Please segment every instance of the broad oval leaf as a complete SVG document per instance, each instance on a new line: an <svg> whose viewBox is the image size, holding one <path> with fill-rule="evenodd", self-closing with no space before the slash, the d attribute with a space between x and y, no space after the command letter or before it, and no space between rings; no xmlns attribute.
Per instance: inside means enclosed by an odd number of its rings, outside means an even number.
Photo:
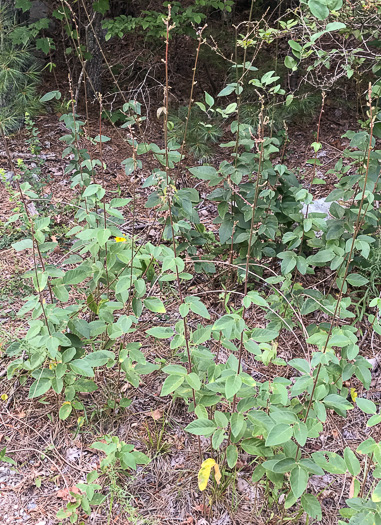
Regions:
<svg viewBox="0 0 381 525"><path fill-rule="evenodd" d="M168 395L173 392L180 386L181 386L184 381L184 376L176 375L169 375L164 382L162 388L160 395L160 396L164 396Z"/></svg>
<svg viewBox="0 0 381 525"><path fill-rule="evenodd" d="M282 423L281 423L274 426L270 431L265 444L267 446L277 446L287 442L292 438L293 434L293 430L292 426Z"/></svg>
<svg viewBox="0 0 381 525"><path fill-rule="evenodd" d="M217 427L215 423L208 419L201 418L193 421L184 429L191 434L202 436L209 436L215 431Z"/></svg>

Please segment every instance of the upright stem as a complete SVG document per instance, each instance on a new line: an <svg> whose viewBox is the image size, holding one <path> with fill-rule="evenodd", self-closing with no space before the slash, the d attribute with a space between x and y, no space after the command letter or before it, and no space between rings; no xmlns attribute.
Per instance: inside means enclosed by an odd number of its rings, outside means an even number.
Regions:
<svg viewBox="0 0 381 525"><path fill-rule="evenodd" d="M171 190L170 186L169 167L168 133L169 88L168 66L169 46L169 36L172 26L170 26L171 14L171 6L168 4L168 16L165 21L166 27L166 39L165 62L165 79L164 102L165 111L164 122L165 159L166 184L167 194L167 203L169 210L169 215L171 230L173 251L176 259L177 253L174 228L173 223ZM183 320L185 344L186 348L188 364L188 373L192 373L192 365L189 338L189 331L186 316ZM180 303L183 304L183 296L177 263L175 267L176 280ZM199 435L198 437L198 448L200 460L202 460L201 443ZM192 393L194 408L196 407L195 391L192 387Z"/></svg>
<svg viewBox="0 0 381 525"><path fill-rule="evenodd" d="M102 131L102 96L99 92L100 115L99 113L99 150L100 158L102 173L102 186L105 191L105 172L103 160L103 154ZM107 225L106 202L106 197L105 194L102 200L103 206L104 229L107 230ZM109 286L109 278L107 262L107 257L108 253L107 246L107 240L105 243L105 268L107 283L108 288Z"/></svg>
<svg viewBox="0 0 381 525"><path fill-rule="evenodd" d="M336 303L335 308L325 343L322 351L323 355L326 352L332 332L336 322L336 318L340 305L346 278L347 277L357 236L361 227L361 218L363 205L365 197L367 183L368 179L373 136L374 126L374 121L372 107L372 100L371 96L372 92L371 88L371 84L369 84L368 96L370 112L370 134L368 151L366 169L363 185L363 189L358 212L354 229L353 237L348 258L339 293ZM304 419L306 423L313 401L314 395L317 385L322 366L320 363L316 370L316 375L311 394ZM296 456L297 457L300 449L300 445L298 445Z"/></svg>
<svg viewBox="0 0 381 525"><path fill-rule="evenodd" d="M73 121L75 124L76 120L76 102L74 98L74 95L72 85L72 80L70 74L69 75L69 85L71 96L71 102L73 118ZM75 142L77 150L78 152L80 149L79 139L78 134L77 127L78 126L74 125L74 130ZM83 170L82 163L79 163L79 166L82 184L84 185L83 172ZM88 213L87 198L85 197L85 208L87 215Z"/></svg>
<svg viewBox="0 0 381 525"><path fill-rule="evenodd" d="M249 238L246 259L245 272L244 293L244 297L246 297L248 289L249 271L251 248L254 233L255 219L255 215L258 199L261 176L263 153L263 136L264 132L263 125L263 117L264 105L262 99L260 118L260 122L258 130L258 134L259 136L258 141L260 145L259 152L258 167L255 194L253 203ZM240 373L242 364L243 348L244 348L243 341L244 331L241 332L239 351L238 366L237 374ZM235 394L233 401L233 412L235 412L237 399ZM246 314L246 308L244 305L242 316L243 320L245 320Z"/></svg>
<svg viewBox="0 0 381 525"><path fill-rule="evenodd" d="M321 108L318 121L317 129L316 142L319 142L321 126L321 122L324 111L324 107L326 94L323 90L322 95L322 101ZM312 176L309 185L309 190L312 188L313 181L316 177L317 153L319 151L315 148L314 164L313 169ZM297 279L298 272L297 268L295 268L294 276L291 287L291 294ZM305 234L304 228L303 226L303 230L299 250L299 256L302 251ZM309 210L309 204L307 204L304 218L307 219Z"/></svg>
<svg viewBox="0 0 381 525"><path fill-rule="evenodd" d="M19 192L30 227L33 239L33 244L37 251L42 270L45 272L45 265L40 249L39 244L35 237L35 233L33 221L30 214L25 197L20 185L19 180L15 177L16 182L18 191ZM16 176L16 169L12 157L10 153L6 135L1 129L1 133L5 149L6 154L11 170ZM51 303L53 303L53 295L51 285L48 279L48 286Z"/></svg>
<svg viewBox="0 0 381 525"><path fill-rule="evenodd" d="M194 63L192 79L191 88L188 106L188 110L186 120L184 134L182 143L180 151L180 159L177 165L176 176L176 180L178 175L183 158L186 141L189 122L193 100L194 87L196 84L196 80L195 80L198 62L201 46L204 41L202 34L207 25L206 23L198 32L198 46L196 52L195 63Z"/></svg>

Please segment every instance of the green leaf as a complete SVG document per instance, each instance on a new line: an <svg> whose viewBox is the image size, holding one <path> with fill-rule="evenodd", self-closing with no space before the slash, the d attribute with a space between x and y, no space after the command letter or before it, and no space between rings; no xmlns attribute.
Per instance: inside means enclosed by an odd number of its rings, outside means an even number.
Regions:
<svg viewBox="0 0 381 525"><path fill-rule="evenodd" d="M69 298L69 294L65 286L63 285L52 286L52 291L59 301L63 302L67 302Z"/></svg>
<svg viewBox="0 0 381 525"><path fill-rule="evenodd" d="M78 284L84 281L89 275L89 273L83 270L85 269L81 268L77 268L72 270L68 270L63 278L63 284Z"/></svg>
<svg viewBox="0 0 381 525"><path fill-rule="evenodd" d="M218 174L217 170L212 166L205 165L197 167L191 168L189 170L196 178L204 180L210 180L214 178L218 175Z"/></svg>
<svg viewBox="0 0 381 525"><path fill-rule="evenodd" d="M315 495L309 494L304 494L301 499L301 503L304 510L307 514L309 516L313 519L317 519L318 521L322 521L322 515L321 506L318 500Z"/></svg>
<svg viewBox="0 0 381 525"><path fill-rule="evenodd" d="M87 366L93 367L97 367L105 365L110 359L115 359L115 355L112 351L100 350L99 351L95 351L85 356L85 358L81 361L85 361Z"/></svg>
<svg viewBox="0 0 381 525"><path fill-rule="evenodd" d="M49 101L53 99L59 100L61 97L61 93L58 91L53 91L46 93L40 100L40 102L45 102Z"/></svg>
<svg viewBox="0 0 381 525"><path fill-rule="evenodd" d="M369 428L370 427L377 425L381 422L381 415L379 414L377 415L373 415L368 421L366 426Z"/></svg>
<svg viewBox="0 0 381 525"><path fill-rule="evenodd" d="M205 102L209 105L207 106L211 107L213 106L215 101L214 100L214 99L209 93L205 92Z"/></svg>
<svg viewBox="0 0 381 525"><path fill-rule="evenodd" d="M191 387L193 389L197 391L198 390L201 388L201 381L197 374L193 372L186 376L186 380Z"/></svg>
<svg viewBox="0 0 381 525"><path fill-rule="evenodd" d="M93 3L93 7L94 11L101 13L103 15L110 9L109 2L109 0L97 0Z"/></svg>
<svg viewBox="0 0 381 525"><path fill-rule="evenodd" d="M198 419L191 422L185 429L188 432L195 435L204 436L209 436L213 434L217 427L214 422L208 419Z"/></svg>
<svg viewBox="0 0 381 525"><path fill-rule="evenodd" d="M89 197L98 193L99 192L103 193L102 190L104 191L101 185L97 184L90 184L84 191L82 196L85 197Z"/></svg>
<svg viewBox="0 0 381 525"><path fill-rule="evenodd" d="M265 444L267 446L275 446L280 445L289 441L293 435L293 430L292 426L283 423L279 423L274 426L270 431Z"/></svg>
<svg viewBox="0 0 381 525"><path fill-rule="evenodd" d="M278 254L278 257L282 259L281 268L281 273L285 275L291 272L295 267L297 263L297 255L293 252L282 252Z"/></svg>
<svg viewBox="0 0 381 525"><path fill-rule="evenodd" d="M291 470L295 467L296 463L295 459L293 458L285 458L275 463L273 462L277 460L269 460L270 466L269 464L269 469L273 471L275 473L279 473L283 474L287 472L291 472ZM267 462L263 464L266 469L267 467ZM272 467L271 469L271 465L272 463Z"/></svg>
<svg viewBox="0 0 381 525"><path fill-rule="evenodd" d="M38 397L46 393L51 387L51 379L43 378L39 379L37 379L31 386L29 392L28 398L30 399Z"/></svg>
<svg viewBox="0 0 381 525"><path fill-rule="evenodd" d="M266 471L263 466L262 464L257 464L257 465L254 469L252 476L252 481L253 483L257 483L264 475Z"/></svg>
<svg viewBox="0 0 381 525"><path fill-rule="evenodd" d="M224 220L221 225L219 229L219 233L220 239L221 244L225 244L226 242L230 241L231 238L233 233L233 226L234 224L231 218L227 216L225 216Z"/></svg>
<svg viewBox="0 0 381 525"><path fill-rule="evenodd" d="M236 446L234 445L229 445L226 451L226 455L227 461L229 468L234 468L237 462L238 458L238 450Z"/></svg>
<svg viewBox="0 0 381 525"><path fill-rule="evenodd" d="M174 331L170 328L168 327L154 327L146 331L147 334L159 339L166 339L171 337L174 335Z"/></svg>
<svg viewBox="0 0 381 525"><path fill-rule="evenodd" d="M77 374L87 377L94 377L94 372L90 365L83 359L78 359L70 362L69 365L72 371Z"/></svg>
<svg viewBox="0 0 381 525"><path fill-rule="evenodd" d="M257 292L251 291L249 291L246 297L249 299L250 303L263 307L268 308L269 306L268 302Z"/></svg>
<svg viewBox="0 0 381 525"><path fill-rule="evenodd" d="M329 10L326 4L327 3L320 0L309 0L308 5L313 15L320 20L323 20L328 17L329 13Z"/></svg>
<svg viewBox="0 0 381 525"><path fill-rule="evenodd" d="M103 135L99 135L99 133L94 139L95 142L100 143L100 142L103 143L108 142L112 139L111 138Z"/></svg>
<svg viewBox="0 0 381 525"><path fill-rule="evenodd" d="M238 437L243 427L244 423L244 416L241 414L236 412L232 414L231 421L231 429L233 436Z"/></svg>
<svg viewBox="0 0 381 525"><path fill-rule="evenodd" d="M346 279L349 284L353 286L358 287L363 286L369 282L369 280L361 275L356 273L348 275Z"/></svg>
<svg viewBox="0 0 381 525"><path fill-rule="evenodd" d="M254 341L259 342L269 342L273 341L279 336L279 332L275 330L264 329L262 328L254 328L252 332L251 333L251 337Z"/></svg>
<svg viewBox="0 0 381 525"><path fill-rule="evenodd" d="M328 24L327 25L325 29L328 32L330 32L346 28L346 26L344 23L340 22L332 22Z"/></svg>
<svg viewBox="0 0 381 525"><path fill-rule="evenodd" d="M213 433L212 440L212 446L214 450L218 450L226 437L226 436L223 429L218 429Z"/></svg>
<svg viewBox="0 0 381 525"><path fill-rule="evenodd" d="M71 402L67 401L66 400L60 408L59 413L59 417L61 420L65 420L68 418L72 411L72 407L73 409Z"/></svg>
<svg viewBox="0 0 381 525"><path fill-rule="evenodd" d="M347 471L347 467L346 463L343 458L339 455L333 452L324 452L318 451L320 452L313 453L312 456L316 464L328 472L334 474L343 474ZM328 462L325 458L326 454L328 457Z"/></svg>
<svg viewBox="0 0 381 525"><path fill-rule="evenodd" d="M146 292L146 284L144 280L145 279L137 279L134 283L136 294L137 297L142 297Z"/></svg>
<svg viewBox="0 0 381 525"><path fill-rule="evenodd" d="M367 414L374 415L377 413L377 408L375 404L371 401L367 399L357 397L356 399L356 403L357 405L363 412Z"/></svg>
<svg viewBox="0 0 381 525"><path fill-rule="evenodd" d="M177 375L184 376L184 378L187 374L187 369L184 367L180 365L172 364L174 365L168 365L163 368L163 372L170 375Z"/></svg>
<svg viewBox="0 0 381 525"><path fill-rule="evenodd" d="M323 399L324 404L335 409L335 408L341 410L349 410L354 408L352 404L347 400L343 397L340 396L336 394L330 394Z"/></svg>
<svg viewBox="0 0 381 525"><path fill-rule="evenodd" d="M111 231L108 229L98 229L97 234L97 241L101 248L102 247L103 248L110 237L111 235Z"/></svg>
<svg viewBox="0 0 381 525"><path fill-rule="evenodd" d="M294 96L295 95L291 94L287 96L286 99L285 104L287 108L292 102L294 98ZM286 67L288 67L290 66L287 66L285 63Z"/></svg>
<svg viewBox="0 0 381 525"><path fill-rule="evenodd" d="M381 501L381 481L380 481L375 488L371 496L372 502L376 503L380 503Z"/></svg>
<svg viewBox="0 0 381 525"><path fill-rule="evenodd" d="M144 300L144 304L146 308L148 308L151 312L158 313L165 313L166 309L164 305L160 299L156 298L148 298Z"/></svg>
<svg viewBox="0 0 381 525"><path fill-rule="evenodd" d="M369 454L374 453L375 449L377 448L377 444L373 438L368 438L368 439L362 442L357 448L356 452L360 453L361 454Z"/></svg>
<svg viewBox="0 0 381 525"><path fill-rule="evenodd" d="M211 335L212 327L210 326L206 326L208 327L201 327L196 330L192 335L192 339L193 343L197 344L201 344L205 342L209 339Z"/></svg>
<svg viewBox="0 0 381 525"><path fill-rule="evenodd" d="M15 8L22 9L23 13L24 13L30 9L32 5L32 4L31 0L15 0Z"/></svg>
<svg viewBox="0 0 381 525"><path fill-rule="evenodd" d="M219 92L217 96L220 97L227 96L234 92L236 89L237 85L236 83L233 83L229 84Z"/></svg>
<svg viewBox="0 0 381 525"><path fill-rule="evenodd" d="M33 247L33 240L31 239L24 239L22 240L12 244L12 247L17 251L21 251L27 249L32 249Z"/></svg>
<svg viewBox="0 0 381 525"><path fill-rule="evenodd" d="M233 397L240 389L242 385L242 380L240 376L238 375L229 375L227 379L225 385L225 394L227 399L229 399Z"/></svg>
<svg viewBox="0 0 381 525"><path fill-rule="evenodd" d="M184 381L184 376L176 375L169 375L165 380L163 384L160 396L166 396L173 392L180 386L181 386Z"/></svg>
<svg viewBox="0 0 381 525"><path fill-rule="evenodd" d="M185 300L186 304L188 304L193 313L199 315L204 318L209 320L210 319L210 315L206 307L200 300L193 297L187 297Z"/></svg>
<svg viewBox="0 0 381 525"><path fill-rule="evenodd" d="M296 61L292 56L288 55L285 58L284 62L285 66L289 69L296 69L297 67L297 63ZM286 106L287 106L291 103L292 99L291 100L289 99L288 105L287 103L287 99L286 102Z"/></svg>
<svg viewBox="0 0 381 525"><path fill-rule="evenodd" d="M184 303L179 306L179 312L180 314L183 318L187 316L189 312L190 308L188 304L187 304Z"/></svg>
<svg viewBox="0 0 381 525"><path fill-rule="evenodd" d="M295 438L299 445L303 447L305 444L307 440L308 434L308 430L307 426L304 422L300 421L300 422L296 423L293 428L293 433Z"/></svg>
<svg viewBox="0 0 381 525"><path fill-rule="evenodd" d="M91 293L90 293L86 300L86 303L89 308L93 313L98 314L98 310L99 308L98 304L95 300L94 295Z"/></svg>
<svg viewBox="0 0 381 525"><path fill-rule="evenodd" d="M17 465L17 463L11 458L5 455L6 453L6 447L4 447L4 448L0 450L0 462L5 462L13 465Z"/></svg>
<svg viewBox="0 0 381 525"><path fill-rule="evenodd" d="M311 264L321 264L329 262L335 257L335 253L331 250L320 250L320 251L316 253L316 254L309 257L308 256L307 262Z"/></svg>
<svg viewBox="0 0 381 525"><path fill-rule="evenodd" d="M219 411L216 411L214 414L214 420L219 427L225 428L227 427L229 422L228 419L224 413Z"/></svg>
<svg viewBox="0 0 381 525"><path fill-rule="evenodd" d="M39 50L44 51L42 52L46 55L49 53L50 49L50 38L40 38L36 39L36 49Z"/></svg>
<svg viewBox="0 0 381 525"><path fill-rule="evenodd" d="M291 471L290 480L291 489L293 494L295 498L299 498L305 491L307 486L308 480L308 473L303 467L298 466Z"/></svg>
<svg viewBox="0 0 381 525"><path fill-rule="evenodd" d="M354 476L358 476L360 474L361 470L361 466L359 461L353 451L348 447L347 446L344 450L344 459L349 472Z"/></svg>

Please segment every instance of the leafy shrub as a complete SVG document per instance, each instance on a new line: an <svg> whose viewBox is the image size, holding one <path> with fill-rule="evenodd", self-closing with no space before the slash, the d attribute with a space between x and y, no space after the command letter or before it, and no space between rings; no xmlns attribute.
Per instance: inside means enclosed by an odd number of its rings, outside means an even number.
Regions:
<svg viewBox="0 0 381 525"><path fill-rule="evenodd" d="M98 157L83 146L84 124L73 111L61 116L68 132L61 138L66 146L63 155L73 188L79 191L80 199L73 226L67 235L73 242L70 252L57 267L46 262L57 243L49 241L50 218L19 213L13 220L22 220L28 227L27 237L13 244L15 251L32 250L39 256L34 268L25 274L35 289L17 315L28 320L29 328L24 339L7 346L8 378L16 377L29 388L29 399L55 392L60 400L59 416L63 421L86 410L79 394L98 390L97 371L113 372L116 378L115 399L108 399L109 408L127 408L132 400L120 397L121 381L138 388L143 376L154 372L164 377L160 395L180 398L187 407L190 421L184 429L191 434L212 439L205 462L200 440L197 445L200 458L199 489L206 490L212 467L216 486L233 479L241 453L247 454L253 467L252 482L264 486L270 510L284 521L296 521L306 512L307 520L323 520L319 496L310 490L309 479L328 473L352 478L351 493L339 515L348 523L378 523L381 518L381 444L370 436L353 449L312 451L309 442L320 437L331 413L346 419L353 409L365 414L367 430L381 424L377 405L368 396L372 366L363 353L356 315L356 289L368 291L364 267L379 239L380 153L373 135L379 89L369 88L367 129L345 132L349 144L331 172L338 180L326 200L330 203L330 216L308 210L313 200L313 186L324 182L317 176L320 127L304 169L309 178L304 186L286 165L278 162L279 139L267 135L263 102L266 96L285 95L273 69L251 80L262 103L258 126L254 127L240 120L240 97L244 89L242 77L223 88L216 100L208 94L196 106L207 119L209 115L231 125L226 141L221 144L226 156L218 165L206 164L189 167L189 174L211 192L202 198L214 204L213 226L199 217L200 195L193 182L189 188L175 186L182 157L179 143L167 139L171 124L168 113L168 80L165 87L163 147L132 135L142 110L133 100L123 107L129 111L128 120L123 126L130 134L131 156L123 162L126 176L136 175L148 157L155 165L142 186L150 192L145 207L156 211L158 219L151 228L161 227L160 241L155 244L124 231L123 207L129 206L135 224L135 192L131 198L115 197L108 201L99 174L103 174L102 144L111 139L101 133L89 139L92 147L99 145ZM134 468L148 459L117 438L109 436L93 447L106 453L100 469ZM210 273L228 271L232 280L219 297L216 309L186 287L198 270ZM91 504L100 502L95 472L81 485L82 493L60 516L76 520L79 506L88 514ZM370 332L380 334L381 300L377 293L364 308ZM142 351L142 339L150 347L159 339L172 351L171 360L165 364ZM305 276L319 275L322 270L329 272L330 288L311 287ZM310 0L311 11L322 21L330 14L326 2ZM281 351L280 342L285 335L300 349L296 357ZM36 198L29 183L18 185L20 198ZM250 374L244 360L250 355L260 374ZM142 325L142 315L149 313L152 326ZM329 7L340 9L340 2L330 2ZM59 97L52 91L43 100Z"/></svg>

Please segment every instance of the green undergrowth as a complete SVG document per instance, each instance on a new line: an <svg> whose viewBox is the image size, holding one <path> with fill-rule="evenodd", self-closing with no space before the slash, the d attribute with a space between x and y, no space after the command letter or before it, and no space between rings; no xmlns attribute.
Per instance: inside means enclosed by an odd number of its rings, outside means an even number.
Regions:
<svg viewBox="0 0 381 525"><path fill-rule="evenodd" d="M327 183L321 174L321 117L306 161L293 170L285 163L287 143L271 131L267 100L282 104L284 111L293 104L274 69L253 77L246 83L246 74L256 71L255 64L243 58L231 65L239 74L214 97L208 93L175 116L169 110L168 63L163 105L157 115L163 120L163 138L156 143L146 141L140 129L144 107L137 100L127 101L120 110L127 119L121 127L132 154L122 162L126 178L131 181L129 197L106 191L103 147L113 139L101 133L91 134L86 122L75 112L75 103L59 118L67 128L62 137L65 172L78 196L66 237L69 242L58 262L53 263L57 243L52 237L54 224L49 214L34 216L28 211L27 200L39 202L39 186L17 177L14 198L18 205L10 221L26 233L11 246L35 262L23 277L33 289L17 314L27 333L6 346L7 382L18 381L30 399L51 404L51 416L75 424L78 434L92 424L84 394L103 395L104 407L92 412L94 425L98 417L129 416L135 401L152 378L160 382L160 395L183 405L183 431L195 436L193 453L199 459L198 490L208 492L210 509L234 483L244 455L249 466L252 484L265 493L266 519L284 523L311 523L328 519L321 492L315 489L311 477L339 476L343 495L337 515L338 524L381 524L381 446L377 429L381 422L378 401L372 397L370 356L363 341L381 334L380 314L381 300L378 294L380 170L381 151L375 138L378 134L380 83L370 85L366 97L368 117L361 130L346 130L347 146L328 173L335 181L325 200L330 203L329 216L313 210L314 190ZM113 435L95 436L91 447L103 457L98 469L89 473L70 503L58 512L58 520L76 522L83 513L89 515L93 507L111 508L120 495L118 478L143 471L157 455L170 453L166 437L166 419L146 427L146 440L134 446ZM368 439L331 451L320 445L333 416L343 422L355 412ZM184 149L195 128L213 136L213 147L219 150L218 162L184 164ZM138 230L137 191L146 192L145 211L156 219L143 233ZM244 119L245 89L255 90L259 112L255 124ZM311 23L305 51L315 51L317 28ZM334 20L319 30L339 35L346 27ZM60 100L61 93L53 90L42 97L42 104ZM312 14L321 22L325 18L316 6L328 6L310 1ZM201 292L191 284L201 274L206 277ZM167 52L172 28L169 17L165 21ZM193 112L193 120L180 127L173 124ZM302 56L301 44L292 40L291 48ZM148 241L151 229L160 233L155 242ZM321 95L320 115L324 112L325 93ZM166 357L154 354L160 344ZM180 173L187 171L187 186ZM22 176L23 164L14 168ZM350 493L344 482L351 478ZM200 144L209 146L205 134Z"/></svg>

